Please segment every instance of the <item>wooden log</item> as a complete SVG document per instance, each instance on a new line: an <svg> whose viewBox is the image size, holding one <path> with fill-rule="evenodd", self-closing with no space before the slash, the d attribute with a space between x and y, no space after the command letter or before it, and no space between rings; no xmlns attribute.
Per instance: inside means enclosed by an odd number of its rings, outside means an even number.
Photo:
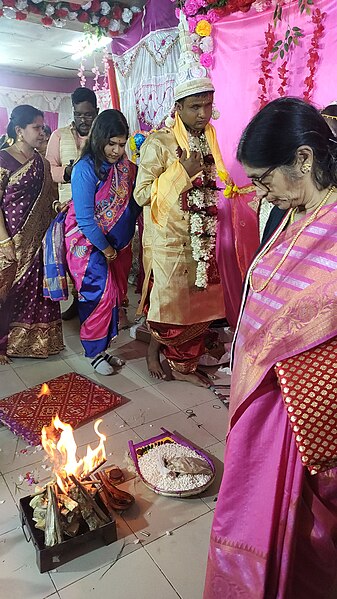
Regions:
<svg viewBox="0 0 337 599"><path fill-rule="evenodd" d="M114 509L110 499L109 493L106 490L100 481L96 480L97 481L93 481L93 484L98 485L97 492L98 493L101 500L105 506L112 520L116 519L115 518Z"/></svg>
<svg viewBox="0 0 337 599"><path fill-rule="evenodd" d="M69 477L77 488L84 499L87 506L96 516L96 517L100 523L98 523L98 527L111 521L110 519L103 511L98 505L86 489L84 485L79 482L73 474ZM80 504L81 512L82 508ZM87 522L87 518L85 518Z"/></svg>
<svg viewBox="0 0 337 599"><path fill-rule="evenodd" d="M57 504L57 500L55 496L55 492L54 485L48 484L47 487L47 491L48 503L46 512L45 527L45 546L52 546L61 542L63 539L60 521L60 517Z"/></svg>

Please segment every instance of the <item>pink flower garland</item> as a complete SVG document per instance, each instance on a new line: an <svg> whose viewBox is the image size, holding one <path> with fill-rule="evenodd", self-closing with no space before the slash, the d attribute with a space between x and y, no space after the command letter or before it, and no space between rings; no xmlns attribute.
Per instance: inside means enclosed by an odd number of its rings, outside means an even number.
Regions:
<svg viewBox="0 0 337 599"><path fill-rule="evenodd" d="M285 59L282 64L278 69L278 74L280 81L280 86L277 90L280 96L280 97L284 97L286 95L286 91L288 83L288 76L289 70L285 67L287 67L287 62Z"/></svg>
<svg viewBox="0 0 337 599"><path fill-rule="evenodd" d="M86 59L84 58L83 57L77 74L80 79L80 85L81 87L85 87L86 83L85 70L85 65Z"/></svg>
<svg viewBox="0 0 337 599"><path fill-rule="evenodd" d="M307 65L309 73L304 80L304 85L303 100L310 102L315 83L315 77L319 60L319 55L320 41L324 33L325 28L323 22L326 17L326 13L317 8L313 11L311 19L315 27L314 28L308 53ZM265 36L266 43L261 54L261 73L258 82L261 87L261 93L258 97L260 101L260 108L266 105L271 99L269 96L267 88L267 81L273 79L272 68L273 61L271 59L273 55L272 51L275 44L275 36L272 25L269 23ZM284 60L277 70L278 76L280 80L280 85L277 91L280 97L285 97L289 81L289 71L287 68L288 61Z"/></svg>
<svg viewBox="0 0 337 599"><path fill-rule="evenodd" d="M261 108L267 104L269 100L267 94L267 81L272 79L271 69L272 63L270 59L271 51L274 46L275 42L275 35L274 30L271 24L269 24L266 32L265 33L265 39L266 43L260 55L261 59L261 74L258 80L258 83L261 87L261 92L258 97L260 101L259 107Z"/></svg>
<svg viewBox="0 0 337 599"><path fill-rule="evenodd" d="M314 78L316 74L319 57L319 43L324 33L325 28L323 22L326 17L326 13L322 13L320 9L316 8L313 12L312 17L312 21L315 26L311 40L311 43L308 54L309 54L309 58L307 62L307 66L309 70L309 75L305 78L304 83L306 88L303 94L303 99L309 102L311 98L314 87Z"/></svg>

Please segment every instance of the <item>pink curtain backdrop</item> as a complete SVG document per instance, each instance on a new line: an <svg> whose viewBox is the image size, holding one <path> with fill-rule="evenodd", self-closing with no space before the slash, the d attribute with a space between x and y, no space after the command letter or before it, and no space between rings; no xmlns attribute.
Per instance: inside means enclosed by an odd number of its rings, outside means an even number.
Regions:
<svg viewBox="0 0 337 599"><path fill-rule="evenodd" d="M215 103L221 114L220 119L215 122L219 143L226 167L237 185L242 186L249 184L242 168L235 159L237 145L244 127L258 110L259 104L260 87L257 82L260 76L261 60L260 56L265 44L264 33L273 16L273 10L258 13L252 10L248 13L236 13L223 19L213 26L215 46L212 76L215 87ZM223 198L219 211L219 229L217 253L220 272L224 288L227 318L231 325L235 325L239 308L242 284L242 277L258 245L257 215L249 205L253 198L251 194L228 200ZM337 4L335 0L315 0L314 8L319 8L328 14L325 20L325 32L320 45L320 55L312 100L317 107L321 108L337 98L336 58L337 54ZM290 27L298 26L303 29L305 36L289 57L289 82L288 95L302 96L304 89L304 79L309 73L306 65L313 27L309 16L300 16L296 2L291 8L289 14ZM287 24L287 17L277 27L275 34L277 39L283 39ZM278 97L277 90L280 84L277 73L278 63L273 70L274 80L272 99Z"/></svg>
<svg viewBox="0 0 337 599"><path fill-rule="evenodd" d="M7 109L3 107L0 107L0 136L6 133L7 126L9 121Z"/></svg>
<svg viewBox="0 0 337 599"><path fill-rule="evenodd" d="M214 25L215 53L215 60L212 76L215 87L215 103L221 114L220 118L215 124L226 167L239 185L247 185L247 180L235 159L236 149L242 130L252 117L258 111L260 88L257 82L260 76L261 52L265 44L264 33L272 19L273 10L260 13L253 12L233 14ZM313 8L319 8L328 14L325 20L325 31L319 52L321 57L317 70L316 83L312 100L319 109L337 98L336 58L337 54L337 4L335 0L315 0ZM296 2L290 10L289 26L300 26L304 31L305 37L290 55L289 66L290 73L288 95L301 96L304 89L303 80L309 73L306 65L313 27L309 17L300 17ZM287 24L287 18L276 30L276 39L283 39ZM276 91L279 86L276 63L274 73L275 79L273 99L277 97Z"/></svg>
<svg viewBox="0 0 337 599"><path fill-rule="evenodd" d="M54 112L44 111L44 118L45 124L49 126L53 132L55 130L58 128L58 121L59 117L58 113Z"/></svg>

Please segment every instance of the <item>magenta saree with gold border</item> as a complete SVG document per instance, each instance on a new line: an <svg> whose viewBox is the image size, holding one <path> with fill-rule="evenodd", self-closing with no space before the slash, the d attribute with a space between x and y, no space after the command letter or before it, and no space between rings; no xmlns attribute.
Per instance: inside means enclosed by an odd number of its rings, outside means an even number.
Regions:
<svg viewBox="0 0 337 599"><path fill-rule="evenodd" d="M225 454L223 479L217 502L212 530L204 595L204 599L306 599L331 599L337 595L337 468L313 476L302 464L284 405L274 369L275 363L303 352L337 336L337 205L333 204L321 209L319 216L300 236L282 266L270 277L303 223L302 219L284 229L282 224L275 235L272 247L259 261L253 272L253 286L258 290L267 279L271 279L261 293L248 290L237 333L230 403L230 426Z"/></svg>

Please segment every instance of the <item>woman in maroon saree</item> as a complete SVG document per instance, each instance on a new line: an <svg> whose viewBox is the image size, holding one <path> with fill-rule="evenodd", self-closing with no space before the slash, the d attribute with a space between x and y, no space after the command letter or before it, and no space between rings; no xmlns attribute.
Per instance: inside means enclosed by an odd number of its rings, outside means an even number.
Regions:
<svg viewBox="0 0 337 599"><path fill-rule="evenodd" d="M59 304L44 298L42 292L43 286L42 239L52 219L53 190L49 164L36 150L43 141L43 113L30 105L21 105L13 110L7 130L8 138L13 139L12 144L0 150L0 365L9 362L9 357L36 357L45 358L63 350L62 329Z"/></svg>

